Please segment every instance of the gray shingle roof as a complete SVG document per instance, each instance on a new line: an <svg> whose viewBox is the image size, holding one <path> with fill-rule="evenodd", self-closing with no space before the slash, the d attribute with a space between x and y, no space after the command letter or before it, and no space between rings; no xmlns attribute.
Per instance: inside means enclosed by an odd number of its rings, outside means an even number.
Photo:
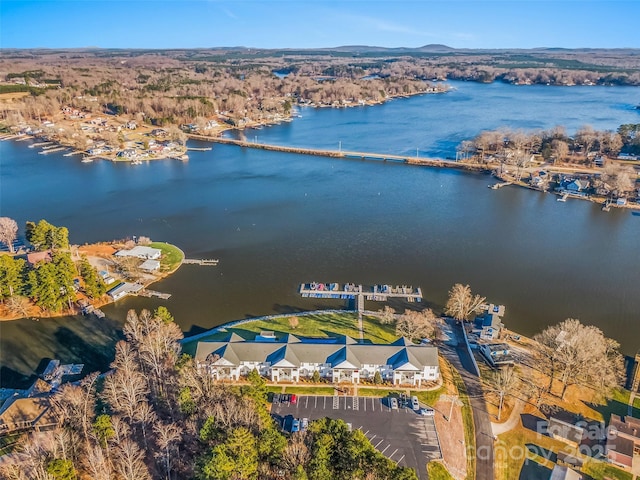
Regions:
<svg viewBox="0 0 640 480"><path fill-rule="evenodd" d="M438 366L438 355L436 347L421 345L405 345L403 341L398 344L363 344L314 342L313 340L289 336L285 342L265 342L245 341L233 333L227 342L198 342L195 357L196 361L205 361L210 354L216 354L235 365L245 362L268 362L272 364L285 360L290 364L298 366L304 363L322 364L328 363L335 367L341 365L345 368L350 368L345 362L358 369L365 365L391 365L395 368L422 370L426 366Z"/></svg>

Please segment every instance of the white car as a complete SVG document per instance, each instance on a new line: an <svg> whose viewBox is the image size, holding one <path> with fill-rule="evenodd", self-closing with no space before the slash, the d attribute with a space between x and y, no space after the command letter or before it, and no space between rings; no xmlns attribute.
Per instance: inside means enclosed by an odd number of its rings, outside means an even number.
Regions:
<svg viewBox="0 0 640 480"><path fill-rule="evenodd" d="M421 408L420 411L420 415L427 416L434 416L435 412L433 408L426 407L428 408Z"/></svg>
<svg viewBox="0 0 640 480"><path fill-rule="evenodd" d="M418 411L420 408L419 402L417 396L412 396L411 399L411 404L412 408L414 411Z"/></svg>

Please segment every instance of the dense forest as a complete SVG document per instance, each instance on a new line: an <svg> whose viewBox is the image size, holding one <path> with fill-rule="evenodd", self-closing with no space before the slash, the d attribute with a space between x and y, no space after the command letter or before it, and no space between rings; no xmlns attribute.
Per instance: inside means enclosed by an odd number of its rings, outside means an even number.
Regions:
<svg viewBox="0 0 640 480"><path fill-rule="evenodd" d="M383 479L412 480L417 478L414 470L398 466L375 449L360 430L351 431L343 421L326 419L311 422L306 431L284 435L269 414L265 382L254 369L244 385L227 385L215 382L205 371L199 370L191 357L181 354L181 331L167 310L159 310L154 313L129 311L123 331L125 339L117 344L112 370L105 375L91 374L77 384L66 384L53 396L53 404L61 425L46 435L34 435L23 438L19 449L28 455L22 465L0 467L0 476L10 479L65 480L90 478L94 480L198 479L207 480L273 479Z"/></svg>
<svg viewBox="0 0 640 480"><path fill-rule="evenodd" d="M24 255L0 255L0 301L11 313L24 316L28 316L31 303L39 307L44 312L59 312L65 309L71 309L72 303L76 301L76 292L81 289L86 296L92 299L98 299L108 290L94 267L90 265L86 258L72 259L68 238L69 233L67 227L57 227L41 219L38 223L26 222L25 238L33 247L33 253L42 253L30 264ZM16 237L17 229L16 222L6 217L0 217L0 241L11 246Z"/></svg>
<svg viewBox="0 0 640 480"><path fill-rule="evenodd" d="M323 106L346 106L380 102L392 97L447 90L440 84L430 82L437 80L458 79L483 82L501 81L520 84L579 85L640 85L640 57L635 50L557 50L549 49L505 51L456 50L437 45L414 49L379 49L368 47L346 47L313 51L237 49L182 50L5 50L0 53L0 77L6 81L0 92L24 92L27 96L20 101L0 106L0 118L12 125L26 119L42 119L60 111L61 106L69 106L93 113L121 113L153 125L205 124L207 118L221 114L232 126L241 126L246 121L269 121L289 114L296 104Z"/></svg>

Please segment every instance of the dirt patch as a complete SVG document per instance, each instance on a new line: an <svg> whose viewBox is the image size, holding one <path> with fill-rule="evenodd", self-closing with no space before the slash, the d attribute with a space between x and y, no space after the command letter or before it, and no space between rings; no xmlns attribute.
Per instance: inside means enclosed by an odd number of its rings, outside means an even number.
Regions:
<svg viewBox="0 0 640 480"><path fill-rule="evenodd" d="M439 437L440 444L443 457L443 461L451 475L460 480L465 478L467 465L463 423L461 409L459 406L454 406L451 418L448 420L444 417L448 415L451 407L451 402L439 401L434 406L436 411L435 418L436 427Z"/></svg>

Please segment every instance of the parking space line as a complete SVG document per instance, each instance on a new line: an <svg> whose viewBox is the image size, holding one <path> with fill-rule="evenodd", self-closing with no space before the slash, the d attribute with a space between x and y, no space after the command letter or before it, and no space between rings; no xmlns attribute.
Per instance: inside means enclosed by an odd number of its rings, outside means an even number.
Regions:
<svg viewBox="0 0 640 480"><path fill-rule="evenodd" d="M390 444L386 446L384 450L381 451L382 454L384 454L384 453L390 446Z"/></svg>
<svg viewBox="0 0 640 480"><path fill-rule="evenodd" d="M364 433L365 437L369 432L369 430L368 430Z"/></svg>
<svg viewBox="0 0 640 480"><path fill-rule="evenodd" d="M389 457L387 458L392 459L393 456L397 453L398 449L395 449L393 453L389 455Z"/></svg>
<svg viewBox="0 0 640 480"><path fill-rule="evenodd" d="M379 448L377 447L385 440L381 439L375 446L375 448Z"/></svg>
<svg viewBox="0 0 640 480"><path fill-rule="evenodd" d="M308 402L309 398L308 396L304 399L306 400L305 403L305 408L309 407L308 406Z"/></svg>
<svg viewBox="0 0 640 480"><path fill-rule="evenodd" d="M364 398L364 403L363 401L364 406L364 410L366 413L366 404L367 406L366 398Z"/></svg>
<svg viewBox="0 0 640 480"><path fill-rule="evenodd" d="M326 399L327 397L326 396L322 398L324 399L323 409L326 409Z"/></svg>
<svg viewBox="0 0 640 480"><path fill-rule="evenodd" d="M315 396L314 395L315 405L314 403L314 408L317 408L317 398L319 397Z"/></svg>
<svg viewBox="0 0 640 480"><path fill-rule="evenodd" d="M405 457L405 455L403 455L396 463L397 466Z"/></svg>
<svg viewBox="0 0 640 480"><path fill-rule="evenodd" d="M370 442L372 442L375 437L376 439L377 434L376 436L375 434L371 437Z"/></svg>

